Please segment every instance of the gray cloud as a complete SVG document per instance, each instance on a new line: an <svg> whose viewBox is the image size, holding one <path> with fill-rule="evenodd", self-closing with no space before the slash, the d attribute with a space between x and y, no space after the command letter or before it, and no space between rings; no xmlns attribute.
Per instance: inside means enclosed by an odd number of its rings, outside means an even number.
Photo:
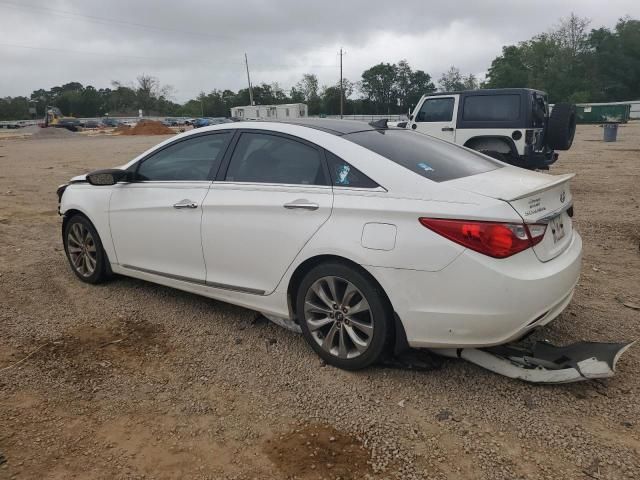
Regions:
<svg viewBox="0 0 640 480"><path fill-rule="evenodd" d="M287 89L306 72L316 73L323 84L334 84L339 77L337 52L340 47L346 48L345 77L356 81L364 69L378 62L395 62L405 57L414 68L423 69L436 78L453 63L463 71L482 75L503 45L515 43L552 27L558 19L573 12L591 18L593 27L612 26L623 15L640 16L640 3L635 0L610 0L604 10L602 1L588 0L520 2L503 0L443 2L434 3L416 0L391 1L363 0L332 2L293 0L266 1L248 0L231 2L198 0L172 1L110 0L106 2L74 2L70 0L0 0L0 96L27 95L36 88L45 88L72 81L106 88L112 80L131 82L141 73L150 74L175 87L175 100L182 101L214 88L238 90L246 85L243 61L244 52L248 53L254 83L275 81Z"/></svg>

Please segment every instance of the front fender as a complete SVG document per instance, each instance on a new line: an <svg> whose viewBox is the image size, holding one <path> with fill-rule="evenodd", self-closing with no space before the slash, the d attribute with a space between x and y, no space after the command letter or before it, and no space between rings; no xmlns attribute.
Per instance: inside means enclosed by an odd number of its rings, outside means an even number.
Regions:
<svg viewBox="0 0 640 480"><path fill-rule="evenodd" d="M66 186L62 193L59 206L59 214L66 216L72 212L79 212L87 217L95 227L107 255L112 262L117 263L117 257L111 235L109 223L109 206L112 190L111 186L95 186L85 183L72 184Z"/></svg>

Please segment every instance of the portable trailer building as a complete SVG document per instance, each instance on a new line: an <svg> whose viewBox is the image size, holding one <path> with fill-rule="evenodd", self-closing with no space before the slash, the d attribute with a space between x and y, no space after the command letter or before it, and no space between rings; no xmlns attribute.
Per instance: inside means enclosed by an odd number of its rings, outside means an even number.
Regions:
<svg viewBox="0 0 640 480"><path fill-rule="evenodd" d="M282 120L287 119L308 117L308 111L307 105L302 103L294 103L294 104L260 105L231 107L231 116L241 119Z"/></svg>

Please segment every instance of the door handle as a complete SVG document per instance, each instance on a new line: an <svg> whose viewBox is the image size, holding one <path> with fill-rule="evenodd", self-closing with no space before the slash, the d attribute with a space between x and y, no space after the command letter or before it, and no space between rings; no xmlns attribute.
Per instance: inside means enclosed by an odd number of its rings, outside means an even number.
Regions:
<svg viewBox="0 0 640 480"><path fill-rule="evenodd" d="M189 208L190 209L194 209L198 207L198 204L188 199L185 199L173 205L173 208L178 209L185 209Z"/></svg>
<svg viewBox="0 0 640 480"><path fill-rule="evenodd" d="M297 200L290 203L283 204L284 208L289 209L300 209L313 211L319 209L319 204L306 201L307 200Z"/></svg>
<svg viewBox="0 0 640 480"><path fill-rule="evenodd" d="M454 128L450 127L444 127L440 130L445 131L451 132L454 131Z"/></svg>

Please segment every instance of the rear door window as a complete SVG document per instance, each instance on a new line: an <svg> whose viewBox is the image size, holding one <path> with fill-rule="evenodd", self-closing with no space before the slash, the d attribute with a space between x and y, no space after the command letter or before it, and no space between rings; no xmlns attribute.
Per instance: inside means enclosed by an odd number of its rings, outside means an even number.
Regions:
<svg viewBox="0 0 640 480"><path fill-rule="evenodd" d="M452 120L455 101L454 97L446 97L442 98L435 98L426 100L421 107L416 117L416 122L448 122Z"/></svg>
<svg viewBox="0 0 640 480"><path fill-rule="evenodd" d="M281 136L263 133L242 133L233 153L225 179L232 182L244 182L307 185L328 185L320 150L301 142Z"/></svg>
<svg viewBox="0 0 640 480"><path fill-rule="evenodd" d="M516 120L520 118L520 95L474 95L465 97L463 105L463 120L468 121L505 121Z"/></svg>
<svg viewBox="0 0 640 480"><path fill-rule="evenodd" d="M334 186L339 187L362 188L377 188L379 185L354 167L339 157L330 152L326 152L326 155L332 180Z"/></svg>
<svg viewBox="0 0 640 480"><path fill-rule="evenodd" d="M453 144L420 133L402 129L390 129L388 130L371 130L347 134L342 137L366 148L424 177L437 182L446 181L486 172L503 167L502 163L489 157Z"/></svg>

